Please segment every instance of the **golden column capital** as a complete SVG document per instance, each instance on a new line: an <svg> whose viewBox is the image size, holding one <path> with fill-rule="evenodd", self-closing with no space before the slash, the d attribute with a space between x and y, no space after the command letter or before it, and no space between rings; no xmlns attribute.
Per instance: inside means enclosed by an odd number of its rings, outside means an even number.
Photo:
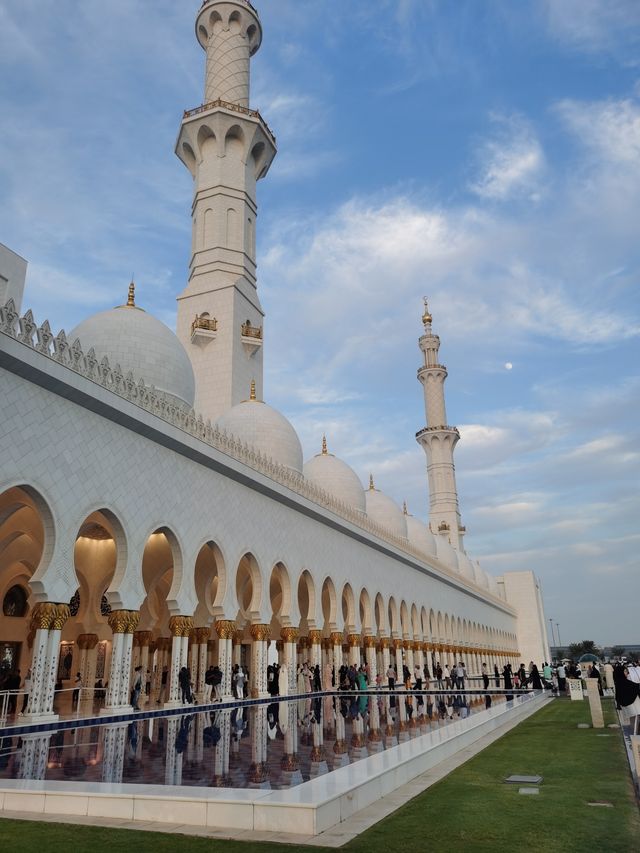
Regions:
<svg viewBox="0 0 640 853"><path fill-rule="evenodd" d="M323 640L322 631L315 629L311 629L313 630L309 630L308 638L311 644L314 645L321 644Z"/></svg>
<svg viewBox="0 0 640 853"><path fill-rule="evenodd" d="M390 646L390 638L383 636L379 638L379 644L381 649L388 649Z"/></svg>
<svg viewBox="0 0 640 853"><path fill-rule="evenodd" d="M377 642L376 637L371 635L367 635L363 638L364 648L375 648Z"/></svg>
<svg viewBox="0 0 640 853"><path fill-rule="evenodd" d="M126 632L127 633L133 634L137 628L140 618L140 612L136 610L128 610L128 616Z"/></svg>
<svg viewBox="0 0 640 853"><path fill-rule="evenodd" d="M330 640L332 646L340 645L341 646L343 642L343 632L332 632L330 635Z"/></svg>
<svg viewBox="0 0 640 853"><path fill-rule="evenodd" d="M193 626L193 621L191 616L179 615L170 617L169 628L173 637L188 637Z"/></svg>
<svg viewBox="0 0 640 853"><path fill-rule="evenodd" d="M347 640L349 647L354 648L360 648L362 641L361 635L357 634L348 634Z"/></svg>
<svg viewBox="0 0 640 853"><path fill-rule="evenodd" d="M298 637L298 629L294 627L286 627L281 629L280 636L282 640L286 643L291 643L296 641Z"/></svg>
<svg viewBox="0 0 640 853"><path fill-rule="evenodd" d="M119 610L109 612L107 619L109 626L114 634L121 633L133 633L139 621L139 611Z"/></svg>
<svg viewBox="0 0 640 853"><path fill-rule="evenodd" d="M32 626L37 629L50 629L56 614L56 604L51 602L43 602L36 605L34 609L31 621Z"/></svg>
<svg viewBox="0 0 640 853"><path fill-rule="evenodd" d="M256 623L250 625L250 636L255 641L265 641L270 639L271 628L269 624Z"/></svg>
<svg viewBox="0 0 640 853"><path fill-rule="evenodd" d="M70 616L70 608L68 604L58 603L55 606L55 614L52 620L51 629L56 630L61 630Z"/></svg>
<svg viewBox="0 0 640 853"><path fill-rule="evenodd" d="M396 651L399 650L403 650L404 648L404 640L400 638L394 638L392 641L393 647Z"/></svg>
<svg viewBox="0 0 640 853"><path fill-rule="evenodd" d="M232 620L217 620L215 623L215 629L217 634L220 639L230 639L232 638L236 628L236 623Z"/></svg>
<svg viewBox="0 0 640 853"><path fill-rule="evenodd" d="M69 610L69 605L59 605L52 601L44 601L35 606L31 620L31 625L35 628L43 628L48 631L49 629L54 627L54 623L58 615L58 607L67 607L67 614Z"/></svg>

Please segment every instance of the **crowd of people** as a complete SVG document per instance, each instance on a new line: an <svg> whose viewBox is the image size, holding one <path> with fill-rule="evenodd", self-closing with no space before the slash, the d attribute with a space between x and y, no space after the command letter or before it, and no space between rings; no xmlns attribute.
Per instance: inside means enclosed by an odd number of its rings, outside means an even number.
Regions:
<svg viewBox="0 0 640 853"><path fill-rule="evenodd" d="M431 671L428 665L415 665L412 672L405 663L399 674L393 659L384 673L378 672L372 680L367 664L344 664L336 670L328 663L322 668L307 661L297 667L294 682L290 684L286 666L275 662L267 666L267 691L270 696L282 696L292 692L309 693L332 689L351 692L387 688L391 691L401 688L419 693L405 700L420 707L431 698L435 698L435 711L444 717L457 711L463 715L467 704L464 692L483 693L486 707L491 707L491 693L500 689L509 701L518 690L549 690L560 697L567 692L569 679L597 678L600 694L606 689L615 694L619 708L634 708L633 716L640 716L640 667L639 663L608 662L600 669L595 661L582 666L572 662L543 663L540 669L533 661L515 668L509 663L500 668L495 664L491 672L486 663L482 663L481 674L470 679L463 660L452 665L435 662ZM31 684L31 672L22 679L19 670L0 670L0 691L7 691L7 714L23 713L27 705ZM198 697L203 704L221 701L223 674L218 665L211 665L206 669L203 694ZM231 675L231 687L234 698L243 699L249 695L249 671L240 664L234 664ZM150 673L144 674L140 665L134 671L131 690L131 705L138 711L141 693L150 693ZM196 704L196 691L189 669L183 666L178 675L180 701L184 704ZM161 674L157 704L161 705L167 698L168 669L165 665ZM72 694L72 711L78 707L81 680L78 672ZM95 701L104 700L106 687L100 679L95 686ZM418 691L443 692L443 697L424 697Z"/></svg>

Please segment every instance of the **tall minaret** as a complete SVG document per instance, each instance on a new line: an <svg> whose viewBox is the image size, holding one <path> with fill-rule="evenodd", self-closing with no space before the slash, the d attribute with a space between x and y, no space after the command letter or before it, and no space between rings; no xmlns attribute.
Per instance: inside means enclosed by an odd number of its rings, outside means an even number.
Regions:
<svg viewBox="0 0 640 853"><path fill-rule="evenodd" d="M424 388L425 407L427 426L415 435L426 453L430 500L430 526L433 533L447 536L454 547L462 549L462 538L465 531L461 523L455 477L453 451L460 436L456 427L447 425L444 392L444 385L447 375L446 367L438 362L440 338L432 332L432 317L425 297L423 317L424 333L419 340L419 346L424 358L424 365L419 368L417 376Z"/></svg>
<svg viewBox="0 0 640 853"><path fill-rule="evenodd" d="M263 31L256 11L248 0L205 0L197 15L195 28L197 39L206 52L204 105L185 112L175 151L194 177L192 247L188 285L178 299L177 333L192 362L196 381L195 410L213 421L232 406L246 398L247 389L254 379L258 398L263 399L262 374L263 314L256 288L256 181L265 176L276 153L275 138L258 112L249 108L250 59L260 47Z"/></svg>

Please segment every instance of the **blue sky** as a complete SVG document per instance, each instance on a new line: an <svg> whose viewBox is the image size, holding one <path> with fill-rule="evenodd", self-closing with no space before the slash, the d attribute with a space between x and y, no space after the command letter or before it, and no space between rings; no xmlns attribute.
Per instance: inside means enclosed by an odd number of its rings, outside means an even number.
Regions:
<svg viewBox="0 0 640 853"><path fill-rule="evenodd" d="M455 462L468 552L492 573L530 567L542 578L548 617L559 623L563 641L636 642L640 564L639 338L640 332L640 4L633 0L541 0L537 2L414 0L263 0L259 5L265 39L252 65L252 101L276 133L280 153L259 189L259 288L266 312L266 400L289 416L302 438L306 458L318 451L323 430L332 451L349 461L365 483L372 470L377 486L424 519L427 512L425 459L413 436L426 422L417 368L422 295L427 293L448 372L447 418L461 429ZM173 326L176 296L185 284L190 243L191 178L172 152L182 111L202 102L204 56L193 35L196 0L0 0L0 240L30 260L26 304L55 328L72 328L83 316L121 302L133 271L141 304Z"/></svg>

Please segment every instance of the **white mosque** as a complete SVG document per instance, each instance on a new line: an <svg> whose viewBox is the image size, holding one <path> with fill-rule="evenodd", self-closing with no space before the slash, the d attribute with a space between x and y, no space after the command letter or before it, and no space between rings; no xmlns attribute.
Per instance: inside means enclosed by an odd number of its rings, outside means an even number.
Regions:
<svg viewBox="0 0 640 853"><path fill-rule="evenodd" d="M264 314L258 294L256 267L256 182L266 176L276 152L275 137L258 111L249 106L250 59L260 47L263 28L249 0L205 0L197 14L195 32L206 58L204 103L184 113L175 150L194 180L192 248L188 282L177 298L177 335L137 303L133 283L124 304L89 317L69 332L56 332L21 307L26 264L6 248L0 251L0 597L0 654L4 666L33 673L26 719L51 719L55 685L80 672L84 686L107 682L104 713L129 712L132 671L138 664L151 673L151 698L159 696L161 672L168 667L167 707L179 704L178 671L187 665L200 692L208 664L218 663L223 672L223 696L231 695L231 664L242 661L249 668L252 696L266 696L267 661L278 655L293 680L300 659L323 665L366 661L371 673L386 672L391 659L410 668L463 659L468 669L550 659L540 587L532 571L490 576L466 552L452 460L459 430L447 424L444 391L447 370L439 361L439 342L425 301L418 378L423 387L427 425L415 436L426 453L430 502L428 526L376 488L373 476L365 489L350 465L331 453L331 436L318 436L319 453L306 461L294 426L266 402L263 381Z"/></svg>

